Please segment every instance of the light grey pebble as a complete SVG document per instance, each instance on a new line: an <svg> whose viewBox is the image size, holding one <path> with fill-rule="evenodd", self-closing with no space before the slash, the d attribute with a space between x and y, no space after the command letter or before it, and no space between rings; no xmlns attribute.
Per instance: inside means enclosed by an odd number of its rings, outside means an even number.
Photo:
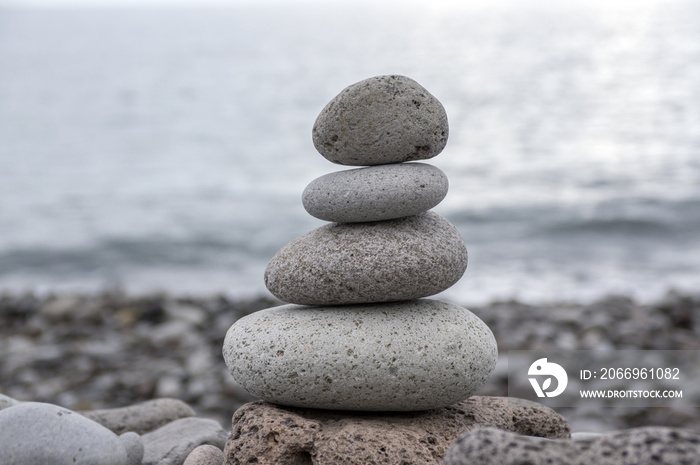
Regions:
<svg viewBox="0 0 700 465"><path fill-rule="evenodd" d="M500 465L540 464L559 465L681 465L700 465L700 435L692 431L675 428L659 427L642 427L603 435L598 437L571 441L564 439L552 440L520 435L491 428L485 428L467 434L455 442L448 451L443 460L443 465L490 465L496 463Z"/></svg>
<svg viewBox="0 0 700 465"><path fill-rule="evenodd" d="M176 419L194 416L196 414L191 407L181 400L170 398L160 398L125 407L77 412L82 415L104 426L117 434L128 432L134 432L140 434L152 431Z"/></svg>
<svg viewBox="0 0 700 465"><path fill-rule="evenodd" d="M595 439L600 437L604 435L602 433L590 432L575 432L571 434L571 439L574 440L582 440Z"/></svg>
<svg viewBox="0 0 700 465"><path fill-rule="evenodd" d="M338 164L356 166L385 164L432 158L441 152L446 144L449 130L446 112L440 102L423 87L411 78L398 75L372 77L351 85L343 90L322 109L313 127L312 136L315 147L326 159Z"/></svg>
<svg viewBox="0 0 700 465"><path fill-rule="evenodd" d="M43 318L54 322L66 319L75 314L82 305L82 302L79 296L70 294L57 296L47 301L41 308L40 313Z"/></svg>
<svg viewBox="0 0 700 465"><path fill-rule="evenodd" d="M197 447L204 444L211 444L223 450L228 434L219 423L213 420L200 418L182 418L167 424L156 430L141 436L144 446L143 465L181 465L192 451Z"/></svg>
<svg viewBox="0 0 700 465"><path fill-rule="evenodd" d="M454 304L428 299L403 302L346 306L317 307L285 305L256 312L239 320L231 326L226 336L223 348L224 359L235 381L253 395L269 402L290 406L329 409L379 411L412 411L443 407L470 397L486 382L496 363L497 347L491 330L471 312Z"/></svg>
<svg viewBox="0 0 700 465"><path fill-rule="evenodd" d="M15 399L0 393L0 410L17 405L22 402Z"/></svg>
<svg viewBox="0 0 700 465"><path fill-rule="evenodd" d="M282 248L271 260L265 272L265 284L272 294L286 302L305 305L335 305L408 300L432 295L447 289L460 279L467 267L467 250L457 229L445 219L436 213L429 211L411 217L371 223L332 223L313 230L297 238Z"/></svg>
<svg viewBox="0 0 700 465"><path fill-rule="evenodd" d="M367 222L394 219L414 215L431 209L443 200L448 190L448 180L445 174L435 166L422 163L399 163L401 164L381 165L335 172L320 177L311 182L303 192L302 199L304 207L309 214L323 220L337 222Z"/></svg>
<svg viewBox="0 0 700 465"><path fill-rule="evenodd" d="M128 432L118 436L127 453L127 465L141 465L144 453L144 446L139 435L134 432Z"/></svg>
<svg viewBox="0 0 700 465"><path fill-rule="evenodd" d="M183 465L223 465L225 458L223 451L219 448L211 445L202 445L194 449L187 457Z"/></svg>
<svg viewBox="0 0 700 465"><path fill-rule="evenodd" d="M97 463L104 465L127 465L127 453L118 436L102 426L70 410L52 404L32 402L24 402L0 411L0 463L4 465L33 465L40 464L65 465L93 465Z"/></svg>
<svg viewBox="0 0 700 465"><path fill-rule="evenodd" d="M206 323L207 319L206 311L193 305L177 302L170 301L165 307L165 311L169 318L177 320L182 320L194 326L198 326Z"/></svg>

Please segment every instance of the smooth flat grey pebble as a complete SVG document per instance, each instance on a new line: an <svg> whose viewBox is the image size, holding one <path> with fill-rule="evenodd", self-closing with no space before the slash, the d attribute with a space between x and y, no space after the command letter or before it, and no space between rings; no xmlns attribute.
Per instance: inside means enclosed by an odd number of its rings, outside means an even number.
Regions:
<svg viewBox="0 0 700 465"><path fill-rule="evenodd" d="M349 86L342 91L323 108L313 126L312 136L315 147L326 159L338 164L356 166L385 164L432 158L441 152L446 144L449 130L446 112L440 102L423 87L411 78L398 75L372 77Z"/></svg>
<svg viewBox="0 0 700 465"><path fill-rule="evenodd" d="M143 465L181 465L192 451L197 447L204 444L211 444L223 450L228 434L219 423L213 420L200 418L183 418L174 421L156 430L141 436L144 446Z"/></svg>
<svg viewBox="0 0 700 465"><path fill-rule="evenodd" d="M483 322L469 311L454 304L428 299L392 303L321 307L286 305L259 311L238 320L228 331L223 346L224 359L234 379L251 394L269 402L291 406L330 409L378 411L410 411L444 407L470 397L486 382L496 363L497 349L493 334Z"/></svg>
<svg viewBox="0 0 700 465"><path fill-rule="evenodd" d="M128 432L118 436L127 453L127 465L141 465L144 453L144 447L140 437L136 432Z"/></svg>
<svg viewBox="0 0 700 465"><path fill-rule="evenodd" d="M119 408L77 412L82 415L104 426L117 434L128 432L133 432L141 434L152 431L176 419L194 416L195 414L191 407L181 400L170 398L160 398L129 406Z"/></svg>
<svg viewBox="0 0 700 465"><path fill-rule="evenodd" d="M63 465L93 465L98 463L102 465L127 465L127 453L118 436L106 428L70 410L52 404L32 402L24 402L0 411L0 463L4 465L33 465L40 464Z"/></svg>
<svg viewBox="0 0 700 465"><path fill-rule="evenodd" d="M265 272L265 283L270 292L283 301L303 305L335 305L408 300L432 295L447 289L460 279L467 267L467 250L457 229L445 219L436 213L429 211L411 217L371 223L332 223L313 230L297 238L282 248L271 260Z"/></svg>
<svg viewBox="0 0 700 465"><path fill-rule="evenodd" d="M394 219L414 215L428 210L439 204L448 192L448 180L445 174L435 166L422 163L401 163L397 164L374 166L330 173L313 180L303 192L302 201L307 212L317 218L328 221L339 222L367 222Z"/></svg>
<svg viewBox="0 0 700 465"><path fill-rule="evenodd" d="M0 410L20 404L21 402L15 399L10 397L3 394L0 394Z"/></svg>
<svg viewBox="0 0 700 465"><path fill-rule="evenodd" d="M593 438L572 440L562 439L552 440L520 435L491 428L485 428L467 434L455 442L445 454L442 465L516 465L527 464L570 465L700 465L700 435L692 431L675 428L657 427L644 427L617 432L609 433Z"/></svg>
<svg viewBox="0 0 700 465"><path fill-rule="evenodd" d="M202 445L194 449L187 457L183 465L223 465L225 458L223 451L219 448L211 445Z"/></svg>
<svg viewBox="0 0 700 465"><path fill-rule="evenodd" d="M590 432L573 432L571 435L571 439L574 440L585 440L598 438L604 435L602 433Z"/></svg>

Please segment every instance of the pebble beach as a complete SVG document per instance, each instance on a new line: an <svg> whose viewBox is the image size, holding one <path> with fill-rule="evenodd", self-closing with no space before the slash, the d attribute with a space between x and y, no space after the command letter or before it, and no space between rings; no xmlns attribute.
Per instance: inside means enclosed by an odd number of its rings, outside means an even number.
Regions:
<svg viewBox="0 0 700 465"><path fill-rule="evenodd" d="M7 294L0 295L0 393L22 401L49 402L76 411L124 407L152 399L167 397L179 399L191 406L198 416L215 420L229 431L232 416L238 407L254 399L236 384L228 372L221 353L221 346L227 330L236 320L257 310L283 304L271 297L235 301L222 296L197 297L160 294L137 296L112 291L92 294L59 294L55 295ZM652 304L641 304L622 296L611 296L590 304L569 303L534 305L516 301L500 302L468 308L491 328L499 345L499 365L478 395L507 396L507 370L502 362L508 350L616 348L621 349L700 350L700 296L670 294L665 298ZM602 432L649 425L682 427L700 432L700 415L693 409L646 407L590 410L583 407L558 409L558 413L568 420L573 432ZM684 386L688 391L698 387Z"/></svg>
<svg viewBox="0 0 700 465"><path fill-rule="evenodd" d="M530 9L421 10L416 4L409 15L426 19L417 43L393 38L410 52L393 65L376 54L383 74L348 85L321 109L308 139L308 125L339 80L380 71L318 72L330 56L365 58L366 45L351 54L309 47L312 42L336 43L331 33L289 36L260 8L152 16L128 9L119 18L140 24L125 42L122 22L101 11L74 10L54 19L47 10L10 9L12 46L0 46L0 61L14 64L0 82L15 95L41 95L36 104L0 93L9 108L0 118L11 121L6 177L0 176L0 292L0 464L207 465L501 464L700 465L700 340L698 272L697 112L687 104L695 94L692 65L680 84L678 62L692 61L682 52L668 61L654 58L697 42L684 19L690 7L671 9L654 0L629 20L616 9L557 11L546 35ZM120 77L113 86L76 85L71 63L91 63L79 76L103 84L102 73ZM192 49L178 59L166 53L183 30ZM464 58L428 53L423 43L450 44ZM304 7L277 16L300 31ZM266 25L230 35L234 19ZM360 18L390 14L397 29L407 29L391 7ZM250 43L287 44L308 54L289 53L275 45L258 50ZM59 25L36 41L23 31L42 30L45 22ZM151 40L155 16L164 20L162 42ZM236 80L216 70L220 63L236 63ZM454 130L450 151L434 165L422 162L440 154ZM410 77L411 66L447 106ZM53 88L69 88L70 100L53 99ZM45 55L57 73L36 73ZM53 115L66 119L64 127L31 115ZM96 32L73 32L75 24L90 24ZM294 72L275 67L294 56ZM325 14L340 18L334 9L313 14L313 24ZM642 35L637 32L653 17L661 18ZM357 168L334 171L319 161ZM66 127L81 129L78 137L64 137ZM345 16L354 38L363 35ZM51 82L25 78L51 74ZM266 82L257 73L284 77ZM209 70L191 75L183 68ZM657 88L677 89L665 96Z"/></svg>

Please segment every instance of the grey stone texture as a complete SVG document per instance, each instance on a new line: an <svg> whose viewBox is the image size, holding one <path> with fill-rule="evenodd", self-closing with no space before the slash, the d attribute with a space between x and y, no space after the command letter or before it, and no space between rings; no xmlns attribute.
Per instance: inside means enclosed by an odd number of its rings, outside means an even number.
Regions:
<svg viewBox="0 0 700 465"><path fill-rule="evenodd" d="M122 443L117 435L104 427L72 411L52 404L33 402L24 402L0 411L0 463L4 465L32 465L41 464L64 465L127 465L127 453Z"/></svg>
<svg viewBox="0 0 700 465"><path fill-rule="evenodd" d="M467 249L457 229L444 218L431 211L400 219L369 223L332 223L303 234L285 246L272 258L265 271L265 284L272 294L286 302L305 305L337 305L408 300L432 295L447 289L459 280L467 268Z"/></svg>
<svg viewBox="0 0 700 465"><path fill-rule="evenodd" d="M223 451L219 448L211 445L202 445L194 449L187 457L183 465L223 465L225 458Z"/></svg>
<svg viewBox="0 0 700 465"><path fill-rule="evenodd" d="M443 465L491 465L495 463L502 465L541 464L556 465L695 465L700 464L700 435L694 431L664 427L644 427L606 434L601 436L574 440L550 440L523 436L506 431L490 428L481 429L467 434L461 438L448 450L443 461Z"/></svg>
<svg viewBox="0 0 700 465"><path fill-rule="evenodd" d="M337 164L357 166L385 164L432 158L441 152L446 144L449 130L446 112L440 102L417 82L407 77L398 75L372 77L349 86L342 91L327 104L320 113L313 127L312 138L316 149L327 159Z"/></svg>
<svg viewBox="0 0 700 465"><path fill-rule="evenodd" d="M141 465L144 453L144 446L139 435L134 432L127 432L120 435L119 438L127 453L127 465Z"/></svg>
<svg viewBox="0 0 700 465"><path fill-rule="evenodd" d="M589 432L575 432L571 434L571 439L576 441L577 440L585 440L597 438L603 436L603 433Z"/></svg>
<svg viewBox="0 0 700 465"><path fill-rule="evenodd" d="M401 163L367 167L335 172L320 177L311 182L303 192L302 201L307 212L317 218L328 221L339 222L369 222L400 218L417 214L428 210L439 204L448 192L448 180L445 174L435 166L422 163Z"/></svg>
<svg viewBox="0 0 700 465"><path fill-rule="evenodd" d="M17 405L22 402L15 399L0 393L0 410Z"/></svg>
<svg viewBox="0 0 700 465"><path fill-rule="evenodd" d="M359 413L283 407L262 402L247 403L236 411L232 420L232 431L225 448L226 465L257 463L261 465L284 464L333 465L368 464L439 464L450 445L466 432L489 425L521 434L555 438L569 438L570 432L566 420L547 407L524 400L474 396L467 400L439 409L422 412L396 413Z"/></svg>
<svg viewBox="0 0 700 465"><path fill-rule="evenodd" d="M182 401L174 398L160 398L126 407L77 412L82 415L104 426L117 434L128 432L134 432L140 434L152 431L176 419L194 416L195 414L192 408Z"/></svg>
<svg viewBox="0 0 700 465"><path fill-rule="evenodd" d="M397 411L422 410L443 407L465 399L474 394L485 384L496 363L497 351L496 342L489 328L469 311L454 304L427 299L402 302L345 306L315 307L288 305L262 310L238 320L228 331L223 346L224 359L234 379L252 395L272 403L300 407L371 411Z"/></svg>
<svg viewBox="0 0 700 465"><path fill-rule="evenodd" d="M218 422L209 419L197 418L182 418L167 424L152 432L145 434L141 437L144 445L143 465L182 465L189 454L198 446L208 444L223 449L228 435Z"/></svg>

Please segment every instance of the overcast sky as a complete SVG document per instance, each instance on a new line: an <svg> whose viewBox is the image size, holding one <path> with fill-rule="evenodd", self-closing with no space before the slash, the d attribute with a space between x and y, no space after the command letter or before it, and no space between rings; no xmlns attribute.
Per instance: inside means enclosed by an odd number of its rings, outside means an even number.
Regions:
<svg viewBox="0 0 700 465"><path fill-rule="evenodd" d="M278 3L291 4L319 3L327 6L336 3L360 2L364 1L375 3L379 1L383 3L421 3L437 8L454 6L463 7L485 7L505 4L528 5L544 4L554 7L561 7L572 3L617 5L626 4L657 3L672 2L676 0L569 0L562 2L555 0L0 0L0 6L39 7L102 7L125 6L141 6L145 7L154 6L174 7L187 6L223 6L273 4Z"/></svg>
<svg viewBox="0 0 700 465"><path fill-rule="evenodd" d="M225 5L257 4L264 3L305 3L312 0L0 0L0 6L17 6L40 7L88 6L92 7L125 5L132 6L148 6L152 5L167 6L179 6L186 5L190 6Z"/></svg>
<svg viewBox="0 0 700 465"><path fill-rule="evenodd" d="M277 3L290 4L318 3L328 5L335 3L379 2L384 3L423 3L435 7L454 5L465 6L470 5L474 6L478 5L485 6L492 4L526 1L524 0L0 0L0 6L54 7L68 7L79 6L83 7L138 6L176 6L240 5L273 4ZM539 2L548 0L525 0L529 2ZM607 2L620 1L622 0L597 0Z"/></svg>

